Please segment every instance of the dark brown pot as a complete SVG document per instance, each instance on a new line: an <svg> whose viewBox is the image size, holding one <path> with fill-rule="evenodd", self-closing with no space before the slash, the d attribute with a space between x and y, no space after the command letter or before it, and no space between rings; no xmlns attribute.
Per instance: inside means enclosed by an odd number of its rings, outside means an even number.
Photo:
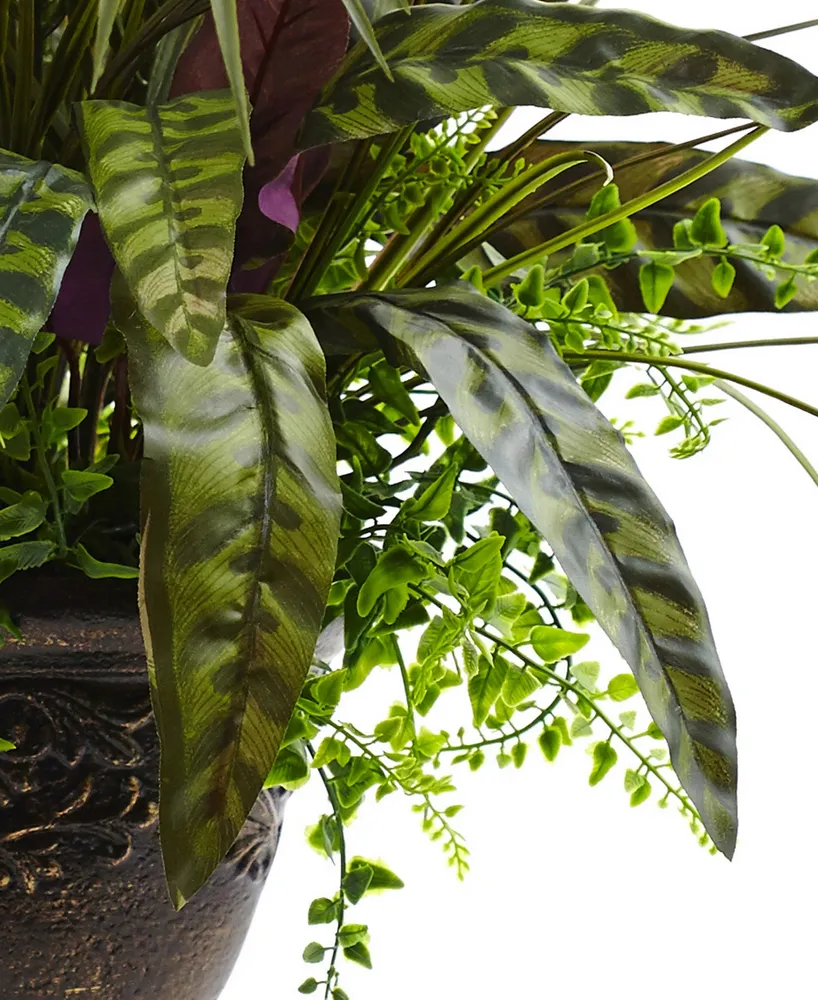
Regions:
<svg viewBox="0 0 818 1000"><path fill-rule="evenodd" d="M233 849L207 885L179 914L174 911L165 888L157 830L158 742L151 712L144 651L138 620L135 585L130 581L90 581L73 571L48 568L19 574L0 588L0 598L19 619L24 642L8 641L0 651L0 735L16 743L18 750L0 755L0 927L4 944L0 961L0 1000L52 998L86 1000L217 1000L233 967L276 850L284 797L279 791L263 793Z"/></svg>

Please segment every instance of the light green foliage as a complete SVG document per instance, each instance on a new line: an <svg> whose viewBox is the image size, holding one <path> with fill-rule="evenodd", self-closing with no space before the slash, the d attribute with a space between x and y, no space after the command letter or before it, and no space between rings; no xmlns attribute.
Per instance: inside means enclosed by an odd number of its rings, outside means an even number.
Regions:
<svg viewBox="0 0 818 1000"><path fill-rule="evenodd" d="M667 264L654 261L650 261L640 266L639 277L640 287L645 308L647 312L658 314L661 310L674 281L675 273L673 267Z"/></svg>
<svg viewBox="0 0 818 1000"><path fill-rule="evenodd" d="M370 51L362 43L352 50L306 120L301 137L302 148L394 130L407 122L454 114L482 106L535 105L572 113L633 115L662 109L697 115L748 118L781 129L801 128L818 119L818 78L786 58L732 36L681 29L629 11L591 9L586 6L542 3L537 0L481 0L458 8L435 4L413 7L408 15L397 11L381 19L374 31L395 80L385 78Z"/></svg>
<svg viewBox="0 0 818 1000"><path fill-rule="evenodd" d="M331 430L324 400L324 362L307 321L290 305L251 296L237 298L235 316L220 338L213 363L207 369L190 363L141 320L119 287L117 322L128 343L134 399L144 426L146 462L143 467L142 613L153 688L160 707L158 725L163 744L161 827L165 865L175 904L180 907L204 883L236 837L271 767L311 661L334 565L340 507Z"/></svg>
<svg viewBox="0 0 818 1000"><path fill-rule="evenodd" d="M205 366L213 359L226 319L226 289L233 257L235 223L242 204L242 169L245 157L231 99L219 92L184 96L162 106L143 108L121 102L87 101L80 106L79 117L98 208L109 245L144 318L188 360Z"/></svg>
<svg viewBox="0 0 818 1000"><path fill-rule="evenodd" d="M617 754L614 748L607 742L599 742L592 747L593 759L593 767L589 779L589 784L593 786L599 783L615 765L617 761Z"/></svg>
<svg viewBox="0 0 818 1000"><path fill-rule="evenodd" d="M775 289L789 274L809 273L809 254L817 249L818 225L814 211L818 181L789 175L761 164L734 158L691 187L686 187L631 218L638 246L602 247L602 258L617 267L599 270L620 311L640 312L644 304L636 282L637 272L649 252L656 261L675 266L675 282L661 309L664 315L693 319L721 313L776 310ZM564 186L546 199L528 198L491 236L490 243L507 258L557 236L582 222L588 205L613 208L613 184L599 189L599 175L591 164L576 167L581 179ZM625 202L702 162L709 154L700 149L675 149L662 143L538 141L523 153L527 164L588 148L613 165L620 196ZM691 241L692 216L712 199L722 200L709 248ZM818 308L818 282L799 279L789 310ZM550 263L551 269L564 263L570 254L563 250ZM501 151L489 155L489 161L502 155Z"/></svg>
<svg viewBox="0 0 818 1000"><path fill-rule="evenodd" d="M62 278L76 245L83 220L94 202L90 186L80 174L61 166L42 161L34 161L5 150L0 150L0 409L7 403L21 376L36 335L45 322L56 300Z"/></svg>
<svg viewBox="0 0 818 1000"><path fill-rule="evenodd" d="M651 711L667 737L676 770L719 849L732 856L736 832L735 716L701 596L691 575L669 518L639 473L618 434L584 394L545 336L462 284L447 289L444 300L436 290L342 297L326 301L336 321L365 317L415 356L470 441L490 464L525 513L549 541L566 574L628 662ZM715 694L708 711L709 732L702 731L698 710L671 679L671 667L685 675L706 677ZM412 319L420 312L436 324L419 326ZM320 329L321 312L309 311Z"/></svg>

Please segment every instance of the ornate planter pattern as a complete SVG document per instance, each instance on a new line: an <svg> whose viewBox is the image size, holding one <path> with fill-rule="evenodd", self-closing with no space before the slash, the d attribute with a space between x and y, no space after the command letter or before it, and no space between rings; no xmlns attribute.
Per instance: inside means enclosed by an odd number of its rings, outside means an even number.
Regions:
<svg viewBox="0 0 818 1000"><path fill-rule="evenodd" d="M231 852L204 890L177 915L165 890L159 847L157 816L159 747L151 710L144 653L137 614L136 587L129 581L88 581L77 575L49 570L18 574L13 587L0 587L0 598L19 618L23 642L8 641L0 651L0 734L16 743L18 750L0 756L0 921L5 945L0 963L0 999L71 998L87 1000L217 1000L240 949L277 846L285 794L278 790L263 793Z"/></svg>

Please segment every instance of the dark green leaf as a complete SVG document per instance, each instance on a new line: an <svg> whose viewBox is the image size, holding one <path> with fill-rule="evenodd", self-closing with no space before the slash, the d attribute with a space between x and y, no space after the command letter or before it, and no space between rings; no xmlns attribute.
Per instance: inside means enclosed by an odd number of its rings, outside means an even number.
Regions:
<svg viewBox="0 0 818 1000"><path fill-rule="evenodd" d="M457 467L450 467L415 498L405 503L402 509L403 515L423 522L439 521L446 517L451 506L453 491L458 472Z"/></svg>
<svg viewBox="0 0 818 1000"><path fill-rule="evenodd" d="M344 947L351 947L368 939L368 929L366 925L362 924L346 924L340 929L339 936L340 944Z"/></svg>
<svg viewBox="0 0 818 1000"><path fill-rule="evenodd" d="M6 541L14 537L18 537L36 529L44 522L46 515L46 507L41 495L33 491L27 491L18 502L6 507L0 511L0 541Z"/></svg>
<svg viewBox="0 0 818 1000"><path fill-rule="evenodd" d="M309 907L308 916L308 923L311 925L316 925L333 923L337 920L339 911L339 901L326 898L317 898L312 901Z"/></svg>
<svg viewBox="0 0 818 1000"><path fill-rule="evenodd" d="M4 581L15 572L38 567L47 562L54 555L55 546L53 542L47 541L25 541L6 546L0 546L0 582Z"/></svg>
<svg viewBox="0 0 818 1000"><path fill-rule="evenodd" d="M367 859L356 857L351 860L349 867L351 872L359 868L367 868L373 873L366 892L372 894L388 889L399 889L404 887L404 882L388 868L381 864Z"/></svg>
<svg viewBox="0 0 818 1000"><path fill-rule="evenodd" d="M385 551L379 558L375 567L369 575L360 590L357 599L357 608L359 615L366 616L372 611L379 598L390 589L410 583L421 583L429 574L429 569L425 561L401 545L397 545Z"/></svg>
<svg viewBox="0 0 818 1000"><path fill-rule="evenodd" d="M593 786L599 783L613 767L616 763L617 759L617 754L613 747L608 743L603 741L596 744L593 748L593 766L592 771L589 777L589 784Z"/></svg>
<svg viewBox="0 0 818 1000"><path fill-rule="evenodd" d="M508 669L508 664L502 657L496 656L493 661L484 656L480 656L477 674L469 679L468 690L473 712L473 721L475 726L482 726L486 719L494 703L501 694Z"/></svg>
<svg viewBox="0 0 818 1000"><path fill-rule="evenodd" d="M562 742L559 730L553 726L546 726L537 741L547 761L552 762L555 760L559 752Z"/></svg>
<svg viewBox="0 0 818 1000"><path fill-rule="evenodd" d="M303 982L298 988L298 992L302 994L313 994L318 988L318 983L313 976Z"/></svg>
<svg viewBox="0 0 818 1000"><path fill-rule="evenodd" d="M340 513L333 434L324 398L324 359L308 323L291 305L259 296L236 297L234 319L221 335L213 362L207 369L189 362L139 319L119 281L114 298L117 324L128 340L129 372L135 405L143 422L146 460L142 465L143 530L141 551L142 619L151 666L158 725L163 747L160 816L165 866L174 903L180 907L205 882L239 832L269 772L310 666L334 569Z"/></svg>
<svg viewBox="0 0 818 1000"><path fill-rule="evenodd" d="M111 249L144 318L190 361L200 366L211 363L226 322L226 288L233 260L235 225L243 199L242 178L244 152L231 97L220 92L187 95L160 107L148 108L113 101L87 101L80 104L79 119L101 220Z"/></svg>
<svg viewBox="0 0 818 1000"><path fill-rule="evenodd" d="M0 409L7 403L23 371L36 335L48 317L56 300L63 275L76 246L84 217L93 204L93 194L86 180L77 172L43 161L36 162L0 149Z"/></svg>
<svg viewBox="0 0 818 1000"><path fill-rule="evenodd" d="M325 951L328 950L315 941L306 946L302 955L304 961L311 964L316 964L322 961Z"/></svg>
<svg viewBox="0 0 818 1000"><path fill-rule="evenodd" d="M353 945L343 949L344 957L351 961L361 965L368 969L372 968L371 958L369 950L366 944L361 941Z"/></svg>
<svg viewBox="0 0 818 1000"><path fill-rule="evenodd" d="M357 904L367 891L374 877L374 871L367 865L361 865L354 868L350 868L343 881L343 887L344 893L348 901L353 904Z"/></svg>
<svg viewBox="0 0 818 1000"><path fill-rule="evenodd" d="M487 105L535 105L569 113L630 115L662 110L730 118L747 118L784 130L801 128L818 119L818 79L804 68L782 56L725 33L678 28L630 11L592 9L584 5L546 4L531 0L483 0L456 8L439 4L413 6L408 15L396 10L379 21L374 31L395 80L385 79L370 51L362 43L353 49L308 116L301 134L301 148L388 132L410 122L455 114Z"/></svg>
<svg viewBox="0 0 818 1000"><path fill-rule="evenodd" d="M795 298L798 293L796 282L794 277L790 277L788 280L778 285L775 291L775 302L776 308L781 309L790 303Z"/></svg>
<svg viewBox="0 0 818 1000"><path fill-rule="evenodd" d="M93 557L81 543L77 543L71 550L71 555L75 564L88 577L94 579L114 578L123 579L133 579L139 577L139 571L137 567L100 561Z"/></svg>
<svg viewBox="0 0 818 1000"><path fill-rule="evenodd" d="M62 474L62 485L67 495L79 503L84 503L96 494L112 486L114 481L110 476L92 472L73 470L65 470Z"/></svg>
<svg viewBox="0 0 818 1000"><path fill-rule="evenodd" d="M682 552L672 521L640 474L618 431L594 406L555 351L548 336L460 282L447 288L326 298L323 304L337 322L365 322L381 336L389 335L414 354L466 435L489 463L515 501L552 546L559 563L633 671L648 707L667 737L674 767L720 850L732 856L737 828L735 714L715 647L704 603ZM322 309L309 312L320 326Z"/></svg>

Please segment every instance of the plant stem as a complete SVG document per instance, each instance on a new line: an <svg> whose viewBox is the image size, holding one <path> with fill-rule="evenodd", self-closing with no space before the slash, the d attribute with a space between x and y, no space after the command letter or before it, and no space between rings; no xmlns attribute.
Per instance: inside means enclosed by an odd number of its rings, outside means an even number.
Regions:
<svg viewBox="0 0 818 1000"><path fill-rule="evenodd" d="M814 19L767 30L749 34L742 37L749 41L756 41L818 26L818 19Z"/></svg>
<svg viewBox="0 0 818 1000"><path fill-rule="evenodd" d="M724 370L713 368L707 365L674 357L655 356L626 352L603 350L589 350L581 352L566 352L562 357L568 364L584 359L617 360L626 363L634 363L652 365L659 367L666 366L681 368L736 383L768 395L814 416L818 416L818 409L803 401L765 385Z"/></svg>
<svg viewBox="0 0 818 1000"><path fill-rule="evenodd" d="M68 548L62 516L58 493L48 461L39 421L39 417L34 403L27 377L24 375L20 383L21 391L30 415L32 423L32 430L39 463L54 510L54 515L58 538L58 556L63 559L68 553Z"/></svg>
<svg viewBox="0 0 818 1000"><path fill-rule="evenodd" d="M556 203L558 199L577 191L590 182L595 175L603 172L601 168L545 194L527 198L523 203L486 229L480 236L459 247L455 255L436 260L436 267L441 268L448 266L483 242L488 241L494 233L509 226L519 219L529 215L537 209ZM753 122L725 129L676 144L667 144L658 149L652 149L613 164L615 173L652 160L660 160L667 155L693 148L704 142L711 141L745 131L753 127ZM418 284L422 285L430 279L429 271L424 271L418 278ZM623 255L623 259L627 259L629 255Z"/></svg>
<svg viewBox="0 0 818 1000"><path fill-rule="evenodd" d="M797 337L793 338L767 338L755 340L698 345L680 349L682 354L702 353L712 351L746 348L774 346L818 345L818 337Z"/></svg>
<svg viewBox="0 0 818 1000"><path fill-rule="evenodd" d="M325 1000L329 998L334 979L337 979L336 963L340 944L340 932L343 925L345 908L345 897L343 884L346 873L346 848L340 804L332 784L327 778L323 768L318 768L318 772L324 785L327 796L330 802L339 836L340 876L338 917L336 927L336 931L326 983ZM316 753L311 744L307 741L306 746L313 759Z"/></svg>
<svg viewBox="0 0 818 1000"><path fill-rule="evenodd" d="M713 385L744 406L767 425L779 438L785 446L793 455L814 482L818 485L818 472L794 442L770 415L753 401L727 383L722 380L716 380Z"/></svg>
<svg viewBox="0 0 818 1000"><path fill-rule="evenodd" d="M379 184L389 168L392 161L414 130L414 125L409 125L390 136L380 151L368 177L360 186L344 216L343 209L335 227L323 244L317 241L317 250L311 246L288 291L288 298L293 301L309 296L315 291L326 269L331 263L336 254L352 236Z"/></svg>
<svg viewBox="0 0 818 1000"><path fill-rule="evenodd" d="M493 287L519 268L535 263L555 251L576 243L589 236L650 206L705 176L730 159L737 153L769 131L768 126L756 126L753 130L717 153L709 156L706 160L644 194L627 202L619 208L583 223L552 239L514 256L500 265L490 268L483 272L483 283L486 288Z"/></svg>

